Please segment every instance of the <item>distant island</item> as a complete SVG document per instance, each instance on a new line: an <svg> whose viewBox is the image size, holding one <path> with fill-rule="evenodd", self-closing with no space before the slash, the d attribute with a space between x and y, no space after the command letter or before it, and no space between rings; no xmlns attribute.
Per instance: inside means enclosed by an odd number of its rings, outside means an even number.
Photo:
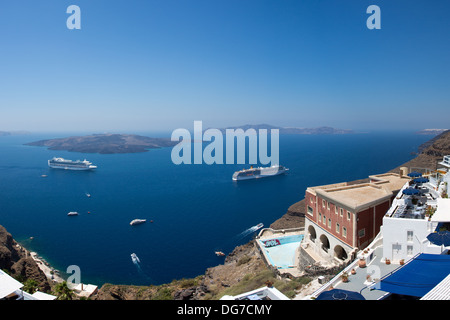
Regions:
<svg viewBox="0 0 450 320"><path fill-rule="evenodd" d="M21 135L27 135L31 133L27 131L0 131L0 136L4 136Z"/></svg>
<svg viewBox="0 0 450 320"><path fill-rule="evenodd" d="M243 126L229 127L221 129L224 133L226 129L231 129L235 130L237 129L241 129L245 131L248 129L252 128L256 130L265 129L269 130L274 129L278 129L280 134L299 134L308 135L313 134L320 135L343 134L351 134L356 133L352 130L348 129L338 129L330 127L325 126L314 128L285 127L280 127L267 124L250 125L248 124Z"/></svg>
<svg viewBox="0 0 450 320"><path fill-rule="evenodd" d="M448 130L449 129L423 129L425 130L417 131L416 134L431 135L438 135Z"/></svg>
<svg viewBox="0 0 450 320"><path fill-rule="evenodd" d="M51 150L63 150L72 152L110 154L123 153L134 153L145 152L151 149L174 146L177 142L173 142L168 138L153 138L144 136L128 134L92 134L94 135L80 136L75 136L64 138L42 140L24 144L30 146L44 146Z"/></svg>

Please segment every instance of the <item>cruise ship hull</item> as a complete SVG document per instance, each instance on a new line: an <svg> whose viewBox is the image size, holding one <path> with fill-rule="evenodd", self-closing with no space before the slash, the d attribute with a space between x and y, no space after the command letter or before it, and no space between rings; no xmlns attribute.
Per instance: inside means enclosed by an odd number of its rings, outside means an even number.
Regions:
<svg viewBox="0 0 450 320"><path fill-rule="evenodd" d="M81 171L92 170L97 168L96 166L82 167L77 167L65 166L53 165L49 164L49 167L52 168L57 169L72 170Z"/></svg>

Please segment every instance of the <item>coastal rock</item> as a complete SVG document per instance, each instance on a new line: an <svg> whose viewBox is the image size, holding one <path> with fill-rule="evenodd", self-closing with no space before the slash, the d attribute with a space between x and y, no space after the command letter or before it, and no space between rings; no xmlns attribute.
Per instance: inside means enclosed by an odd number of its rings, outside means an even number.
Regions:
<svg viewBox="0 0 450 320"><path fill-rule="evenodd" d="M98 291L98 293L91 299L98 300L158 300L162 297L166 299L169 298L173 300L202 300L212 296L217 296L221 291L238 283L247 275L257 273L268 269L262 259L257 246L252 241L234 249L226 258L224 264L207 269L204 275L197 278L197 284L187 286L186 284L195 282L188 280L174 280L172 283L159 286L135 286L104 284Z"/></svg>
<svg viewBox="0 0 450 320"><path fill-rule="evenodd" d="M289 207L286 213L280 218L271 224L270 228L277 230L295 228L304 227L305 223L306 204L304 198L300 201L295 203Z"/></svg>
<svg viewBox="0 0 450 320"><path fill-rule="evenodd" d="M174 295L174 300L201 300L209 291L208 287L206 285L202 284L198 286L193 288L186 289L179 291L177 291Z"/></svg>
<svg viewBox="0 0 450 320"><path fill-rule="evenodd" d="M110 284L106 284L101 287L96 295L95 294L94 300L138 300L139 294L143 292L143 289L139 290L139 288L135 286L115 285ZM144 298L145 300L145 295Z"/></svg>
<svg viewBox="0 0 450 320"><path fill-rule="evenodd" d="M17 243L4 227L0 225L0 268L8 271L13 277L17 277L21 279L20 281L28 279L34 279L38 284L39 290L45 292L49 291L51 287L49 282L44 273L40 269L36 262L29 256L28 252L19 245Z"/></svg>
<svg viewBox="0 0 450 320"><path fill-rule="evenodd" d="M11 234L7 232L7 231L4 227L0 225L0 268L3 269L9 270L16 260L20 259L18 253L15 247L15 242Z"/></svg>
<svg viewBox="0 0 450 320"><path fill-rule="evenodd" d="M18 261L12 265L11 270L13 276L22 278L27 279L34 279L38 284L39 290L43 292L47 292L51 290L50 285L44 273L40 269L37 265L35 261L30 257L25 257L27 258L22 258Z"/></svg>
<svg viewBox="0 0 450 320"><path fill-rule="evenodd" d="M418 149L418 156L403 164L391 170L391 172L399 173L401 167L416 168L428 168L433 170L438 168L438 162L442 161L443 156L450 155L450 130L447 130L421 145Z"/></svg>
<svg viewBox="0 0 450 320"><path fill-rule="evenodd" d="M0 245L0 269L10 269L11 265L12 265L11 252L6 246Z"/></svg>

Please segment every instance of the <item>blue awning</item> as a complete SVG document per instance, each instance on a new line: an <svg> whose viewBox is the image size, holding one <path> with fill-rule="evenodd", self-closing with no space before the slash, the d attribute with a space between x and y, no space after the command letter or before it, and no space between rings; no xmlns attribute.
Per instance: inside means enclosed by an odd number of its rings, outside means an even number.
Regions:
<svg viewBox="0 0 450 320"><path fill-rule="evenodd" d="M439 232L430 233L427 237L428 240L432 243L439 246L443 245L446 246L450 246L450 232L448 231L437 231Z"/></svg>
<svg viewBox="0 0 450 320"><path fill-rule="evenodd" d="M395 270L392 274L388 275L381 280L379 289L386 292L417 297L422 297L450 274L450 255L424 254L420 254L401 267Z"/></svg>
<svg viewBox="0 0 450 320"><path fill-rule="evenodd" d="M418 172L414 171L408 174L409 177L418 177L422 176L422 174Z"/></svg>

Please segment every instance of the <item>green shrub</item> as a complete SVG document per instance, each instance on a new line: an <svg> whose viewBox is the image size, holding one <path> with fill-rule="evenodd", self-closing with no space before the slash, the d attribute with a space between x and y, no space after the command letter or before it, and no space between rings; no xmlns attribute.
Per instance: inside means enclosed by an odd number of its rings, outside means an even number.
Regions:
<svg viewBox="0 0 450 320"><path fill-rule="evenodd" d="M173 300L172 291L172 289L165 287L160 287L152 298L152 300Z"/></svg>

